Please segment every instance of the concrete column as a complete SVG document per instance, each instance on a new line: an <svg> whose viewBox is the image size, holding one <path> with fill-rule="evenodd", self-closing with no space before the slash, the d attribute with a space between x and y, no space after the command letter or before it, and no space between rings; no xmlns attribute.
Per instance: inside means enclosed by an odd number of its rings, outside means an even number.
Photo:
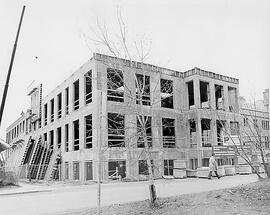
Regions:
<svg viewBox="0 0 270 215"><path fill-rule="evenodd" d="M200 99L200 91L199 80L200 79L196 78L193 80L194 96L194 103L196 108L201 108Z"/></svg>
<svg viewBox="0 0 270 215"><path fill-rule="evenodd" d="M236 88L236 93L235 98L236 96L235 101L236 108L235 106L236 110L234 111L238 113L239 111L239 88Z"/></svg>
<svg viewBox="0 0 270 215"><path fill-rule="evenodd" d="M43 110L45 110L44 105L42 102L41 107L41 127L43 127L45 125L44 122L45 117L44 116L45 111ZM21 123L23 124L23 122ZM22 126L23 126L24 125L22 125ZM24 131L24 128L23 129Z"/></svg>
<svg viewBox="0 0 270 215"><path fill-rule="evenodd" d="M51 122L51 106L50 99L47 103L47 124L50 124Z"/></svg>
<svg viewBox="0 0 270 215"><path fill-rule="evenodd" d="M152 133L153 143L153 147L162 149L163 147L162 129L162 119L159 114L153 114L152 117Z"/></svg>
<svg viewBox="0 0 270 215"><path fill-rule="evenodd" d="M183 99L183 103L181 103L182 110L189 110L189 99L188 86L187 82L184 82L184 86L183 86L181 95Z"/></svg>
<svg viewBox="0 0 270 215"><path fill-rule="evenodd" d="M62 92L62 117L64 118L66 115L66 105L65 107L66 101L66 93L65 88Z"/></svg>
<svg viewBox="0 0 270 215"><path fill-rule="evenodd" d="M65 125L62 125L61 130L61 149L62 153L65 152ZM64 169L64 166L63 167Z"/></svg>
<svg viewBox="0 0 270 215"><path fill-rule="evenodd" d="M133 168L134 164L132 158L133 160L132 153L134 148L136 148L137 144L137 140L136 135L137 131L136 122L136 115L134 114L126 114L125 117L125 127L127 127L132 128L125 131L125 139L129 141L127 141L125 142L126 152L126 177L129 178L133 176L134 176Z"/></svg>
<svg viewBox="0 0 270 215"><path fill-rule="evenodd" d="M84 75L81 75L79 78L79 108L83 107L85 104L85 88L84 84L85 86L84 79Z"/></svg>
<svg viewBox="0 0 270 215"><path fill-rule="evenodd" d="M58 101L57 97L58 96L54 97L54 123L58 118Z"/></svg>
<svg viewBox="0 0 270 215"><path fill-rule="evenodd" d="M183 103L183 95L180 95L185 92L181 89L183 88L180 86L184 84L178 80L174 79L173 82L173 95L174 109L181 110L182 104L180 103Z"/></svg>
<svg viewBox="0 0 270 215"><path fill-rule="evenodd" d="M131 71L127 70L129 71L123 71L124 87L124 102L129 105L135 105L136 103L135 79L135 74ZM151 87L150 85L150 89L151 91ZM151 77L150 80L151 82Z"/></svg>
<svg viewBox="0 0 270 215"><path fill-rule="evenodd" d="M150 77L150 92L152 92L151 99L151 100L153 107L161 107L161 100L160 83L160 75L159 73L155 73L154 75ZM173 96L175 97L175 95ZM173 99L175 100L175 98Z"/></svg>
<svg viewBox="0 0 270 215"><path fill-rule="evenodd" d="M63 119L65 115L65 108L64 104L66 103L64 103L65 97L65 91L64 89L61 93L61 99L62 97L61 102L61 108L62 106L61 113Z"/></svg>
<svg viewBox="0 0 270 215"><path fill-rule="evenodd" d="M53 147L55 148L57 145L57 128L55 129L53 129L54 134L53 139L54 142Z"/></svg>
<svg viewBox="0 0 270 215"><path fill-rule="evenodd" d="M185 142L182 138L184 137L182 129L183 125L182 125L184 122L183 118L177 117L175 119L175 132L176 144L176 148L177 148L181 149L183 146L182 142L183 143Z"/></svg>
<svg viewBox="0 0 270 215"><path fill-rule="evenodd" d="M80 131L79 136L79 146L80 150L84 148L85 148L85 123L84 116L83 116L79 118L79 133Z"/></svg>
<svg viewBox="0 0 270 215"><path fill-rule="evenodd" d="M202 146L202 136L201 121L201 117L199 113L197 113L196 130L197 128L196 132L197 130L197 147L198 151L197 153L198 163L198 167L201 167L202 165L202 148L201 150Z"/></svg>
<svg viewBox="0 0 270 215"><path fill-rule="evenodd" d="M210 124L211 128L211 140L212 138L211 143L213 145L217 145L217 131L216 118L217 117L213 116L211 118L211 126Z"/></svg>
<svg viewBox="0 0 270 215"><path fill-rule="evenodd" d="M223 86L223 90L224 102L224 108L227 113L229 110L229 99L228 90L228 86Z"/></svg>
<svg viewBox="0 0 270 215"><path fill-rule="evenodd" d="M85 162L84 161L80 161L79 164L80 168L79 166L80 170L80 174L79 177L81 181L85 181L86 177L85 176L86 172L85 174L86 167L85 169Z"/></svg>
<svg viewBox="0 0 270 215"><path fill-rule="evenodd" d="M198 148L202 147L202 135L201 122L201 118L199 114L197 117L196 125L197 137L197 146Z"/></svg>
<svg viewBox="0 0 270 215"><path fill-rule="evenodd" d="M72 120L69 124L69 151L73 151L73 122Z"/></svg>
<svg viewBox="0 0 270 215"><path fill-rule="evenodd" d="M216 104L215 89L215 84L212 82L209 83L210 95L210 108L212 109L216 109Z"/></svg>
<svg viewBox="0 0 270 215"><path fill-rule="evenodd" d="M74 88L73 81L69 86L69 114L71 114L74 110Z"/></svg>

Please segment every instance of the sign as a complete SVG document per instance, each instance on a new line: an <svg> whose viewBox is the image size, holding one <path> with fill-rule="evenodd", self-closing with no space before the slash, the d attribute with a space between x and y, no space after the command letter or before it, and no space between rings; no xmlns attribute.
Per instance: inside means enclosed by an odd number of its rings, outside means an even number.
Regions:
<svg viewBox="0 0 270 215"><path fill-rule="evenodd" d="M240 154L244 153L248 155L251 155L252 153L251 146L247 145L243 146L239 145L237 145L237 149Z"/></svg>
<svg viewBox="0 0 270 215"><path fill-rule="evenodd" d="M239 145L237 146L213 146L212 149L216 157L220 157L224 156L227 157L231 157L237 155L237 151L241 154L245 153L247 155L251 155L251 147L249 146L243 146Z"/></svg>
<svg viewBox="0 0 270 215"><path fill-rule="evenodd" d="M234 147L230 146L213 146L213 148L212 148L214 153L216 157L231 157L235 156L235 151Z"/></svg>
<svg viewBox="0 0 270 215"><path fill-rule="evenodd" d="M231 136L226 135L225 137L224 135L223 141L223 145L240 145L240 143L239 136L237 135L229 135Z"/></svg>

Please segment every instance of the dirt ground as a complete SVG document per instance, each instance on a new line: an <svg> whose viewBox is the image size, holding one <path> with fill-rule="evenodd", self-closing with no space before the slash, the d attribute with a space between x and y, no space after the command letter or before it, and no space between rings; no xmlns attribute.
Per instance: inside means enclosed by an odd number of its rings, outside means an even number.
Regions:
<svg viewBox="0 0 270 215"><path fill-rule="evenodd" d="M170 215L188 214L189 215L203 215L226 214L244 215L248 214L253 215L261 214L270 215L270 179L264 179L264 180L246 185L242 185L234 188L220 190L194 194L183 195L176 197L158 199L158 206L154 209L149 209L149 201L144 201L127 204L114 205L105 207L102 208L102 215L157 215L161 214ZM96 209L86 209L81 211L73 211L69 213L63 213L60 215L66 215L70 214L75 215L83 215L96 214Z"/></svg>

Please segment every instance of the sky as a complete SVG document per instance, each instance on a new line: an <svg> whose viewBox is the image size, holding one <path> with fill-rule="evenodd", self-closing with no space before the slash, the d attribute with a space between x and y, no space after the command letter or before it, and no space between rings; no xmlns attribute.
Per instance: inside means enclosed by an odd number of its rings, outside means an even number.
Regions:
<svg viewBox="0 0 270 215"><path fill-rule="evenodd" d="M92 56L91 50L96 50L95 46L85 38L94 38L93 30L97 25L97 19L102 23L106 23L112 35L119 34L116 17L117 7L121 8L123 18L128 29L128 37L130 41L143 37L146 42L151 42L151 54L148 63L184 72L196 66L205 70L240 79L240 94L248 100L261 99L263 90L270 87L270 74L268 70L270 66L270 0L174 0L169 1L159 0L61 0L11 0L0 0L0 99L3 91L20 15L23 5L27 5L22 26L8 92L4 113L0 130L0 138L5 139L5 129L19 117L21 112L29 108L30 99L27 95L27 87L34 81L43 83L44 97L65 79L67 78Z"/></svg>

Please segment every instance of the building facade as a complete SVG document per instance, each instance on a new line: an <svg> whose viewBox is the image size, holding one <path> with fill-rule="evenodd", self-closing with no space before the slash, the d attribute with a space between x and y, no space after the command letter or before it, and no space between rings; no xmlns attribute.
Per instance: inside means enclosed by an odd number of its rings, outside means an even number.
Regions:
<svg viewBox="0 0 270 215"><path fill-rule="evenodd" d="M154 169L154 176L158 178L164 175L172 175L175 167L175 161L182 162L184 168L195 170L199 167L208 166L208 160L211 155L213 146L220 146L224 144L225 129L233 135L239 135L241 120L239 98L239 81L236 79L195 68L185 72L181 72L155 66L99 54L94 54L92 59L87 62L45 97L42 96L42 85L30 89L31 105L30 109L15 122L7 128L7 142L11 144L22 143L22 147L10 155L6 165L18 166L30 163L38 166L43 159L45 164L47 153L49 158L46 165L50 166L57 165L61 166L58 173L60 178L66 180L97 180L99 160L100 162L102 179L106 180L116 177L126 178L132 180L145 179L148 174L146 160L149 155ZM235 157L226 156L219 158L219 164L237 164ZM37 172L43 171L39 166ZM39 153L40 159L35 158ZM145 139L141 131L146 134ZM147 142L149 147L144 146Z"/></svg>
<svg viewBox="0 0 270 215"><path fill-rule="evenodd" d="M248 102L242 97L240 97L240 110L242 118L241 123L241 131L243 142L247 145L251 145L253 149L253 154L252 152L250 156L252 161L262 165L264 159L264 162L268 163L270 158L270 137L269 116L269 89L266 89L263 93L263 100L257 100L252 102Z"/></svg>

